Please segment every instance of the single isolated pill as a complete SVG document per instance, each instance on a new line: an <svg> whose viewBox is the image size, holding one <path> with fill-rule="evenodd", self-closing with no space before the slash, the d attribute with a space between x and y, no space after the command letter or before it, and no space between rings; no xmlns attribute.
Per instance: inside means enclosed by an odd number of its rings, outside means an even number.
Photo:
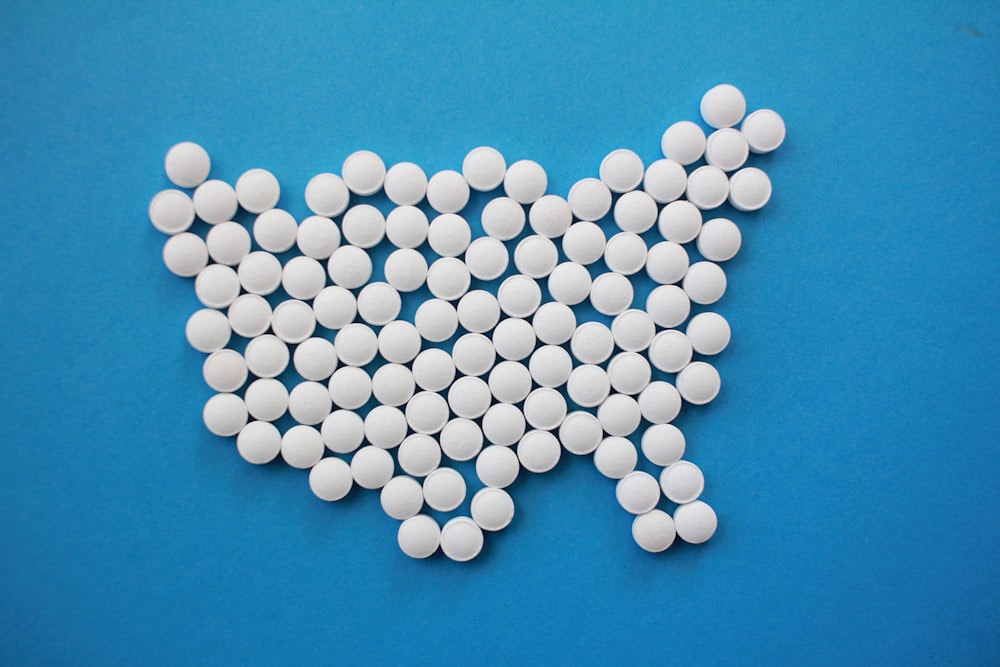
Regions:
<svg viewBox="0 0 1000 667"><path fill-rule="evenodd" d="M356 299L352 293L343 287L339 286L330 286L323 289L313 300L313 308L317 323L328 329L335 330L342 328L354 321L357 312L356 307Z"/></svg>
<svg viewBox="0 0 1000 667"><path fill-rule="evenodd" d="M177 276L187 278L196 276L199 272L207 266L209 257L208 249L205 242L198 235L188 232L182 232L168 238L164 245L162 254L164 263L170 272Z"/></svg>
<svg viewBox="0 0 1000 667"><path fill-rule="evenodd" d="M480 280L490 281L499 277L507 270L509 263L509 254L505 245L496 238L486 237L480 237L473 241L466 249L464 259L471 275Z"/></svg>
<svg viewBox="0 0 1000 667"><path fill-rule="evenodd" d="M557 388L567 383L573 369L573 362L569 354L563 347L554 345L547 345L538 348L531 355L529 363L529 371L533 379L542 387Z"/></svg>
<svg viewBox="0 0 1000 667"><path fill-rule="evenodd" d="M642 471L633 471L620 479L616 486L616 498L623 509L632 514L639 515L644 514L654 509L659 501L661 493L660 485L652 475Z"/></svg>
<svg viewBox="0 0 1000 667"><path fill-rule="evenodd" d="M242 287L248 293L265 296L271 294L280 286L282 277L282 267L279 261L273 254L263 251L255 251L246 256L240 263L237 270L239 280Z"/></svg>
<svg viewBox="0 0 1000 667"><path fill-rule="evenodd" d="M480 376L490 371L496 360L496 350L492 341L484 335L476 333L466 333L453 343L452 356L456 369L467 376Z"/></svg>
<svg viewBox="0 0 1000 667"><path fill-rule="evenodd" d="M515 452L509 447L497 445L489 445L482 450L476 460L476 469L477 475L481 482L488 487L499 488L505 488L515 481L520 471L520 463Z"/></svg>
<svg viewBox="0 0 1000 667"><path fill-rule="evenodd" d="M394 470L394 463L393 458L389 451L369 444L357 450L351 460L351 470L355 483L360 487L371 490L382 488L392 478Z"/></svg>
<svg viewBox="0 0 1000 667"><path fill-rule="evenodd" d="M410 558L423 559L431 556L436 552L440 544L441 530L436 521L430 516L420 514L403 521L398 530L397 541L402 552Z"/></svg>
<svg viewBox="0 0 1000 667"><path fill-rule="evenodd" d="M386 176L386 168L384 162L376 153L366 150L361 150L351 154L345 159L341 171L344 183L351 192L361 196L371 196L381 190Z"/></svg>
<svg viewBox="0 0 1000 667"><path fill-rule="evenodd" d="M245 359L240 353L234 350L224 349L212 353L205 360L203 364L203 377L207 385L214 390L221 393L235 392L245 383L248 376L248 371Z"/></svg>
<svg viewBox="0 0 1000 667"><path fill-rule="evenodd" d="M426 391L439 392L450 386L454 379L456 371L451 355L447 352L438 348L430 348L419 353L413 362L411 368L417 386Z"/></svg>
<svg viewBox="0 0 1000 667"><path fill-rule="evenodd" d="M641 413L638 403L633 397L622 394L613 393L598 407L597 416L607 434L622 437L630 435L638 428L641 418Z"/></svg>
<svg viewBox="0 0 1000 667"><path fill-rule="evenodd" d="M353 479L350 467L344 460L334 457L327 457L322 459L310 469L309 482L310 488L316 497L327 502L333 502L343 499L350 491L353 485Z"/></svg>
<svg viewBox="0 0 1000 667"><path fill-rule="evenodd" d="M533 428L547 431L558 428L567 414L567 405L564 397L556 390L549 388L542 387L532 391L526 398L523 405L523 410L526 420Z"/></svg>
<svg viewBox="0 0 1000 667"><path fill-rule="evenodd" d="M608 154L602 161L599 170L600 178L612 192L621 193L631 191L638 187L642 180L644 173L644 165L640 157L631 150L623 149L617 149Z"/></svg>
<svg viewBox="0 0 1000 667"><path fill-rule="evenodd" d="M579 325L573 335L570 344L570 350L574 357L583 364L601 364L609 358L614 348L614 339L611 330L605 325L599 322L590 321Z"/></svg>
<svg viewBox="0 0 1000 667"><path fill-rule="evenodd" d="M431 299L422 303L417 309L414 316L414 323L420 335L425 339L431 342L443 342L452 336L458 328L458 316L456 308L443 299Z"/></svg>
<svg viewBox="0 0 1000 667"><path fill-rule="evenodd" d="M690 320L685 331L686 335L689 340L694 351L704 355L713 355L721 353L728 345L731 337L731 329L726 319L717 313L711 312L705 312L697 315Z"/></svg>
<svg viewBox="0 0 1000 667"><path fill-rule="evenodd" d="M230 267L219 264L211 264L196 275L194 287L196 295L200 302L207 307L220 309L228 307L236 299L240 292L240 283L237 273Z"/></svg>
<svg viewBox="0 0 1000 667"><path fill-rule="evenodd" d="M637 234L629 232L620 232L609 239L605 248L604 259L609 269L621 275L632 275L640 271L645 266L648 252L645 242Z"/></svg>
<svg viewBox="0 0 1000 667"><path fill-rule="evenodd" d="M387 450L398 446L406 436L408 426L404 413L397 408L387 405L380 405L373 408L365 418L364 423L365 438L372 445Z"/></svg>
<svg viewBox="0 0 1000 667"><path fill-rule="evenodd" d="M455 461L465 461L472 460L481 451L484 440L484 433L476 422L461 417L448 421L440 431L439 441L442 452L449 458ZM486 419L484 414L484 425Z"/></svg>
<svg viewBox="0 0 1000 667"><path fill-rule="evenodd" d="M335 284L346 289L355 289L364 285L371 277L373 266L371 258L365 250L352 245L338 247L329 258L327 268L330 277Z"/></svg>
<svg viewBox="0 0 1000 667"><path fill-rule="evenodd" d="M248 212L258 214L275 207L280 197L280 185L277 179L271 172L258 168L245 171L237 180L235 190L239 205Z"/></svg>
<svg viewBox="0 0 1000 667"><path fill-rule="evenodd" d="M691 361L693 349L690 341L683 332L676 330L665 330L656 334L650 346L648 354L649 359L653 366L662 371L669 373L677 373L687 366Z"/></svg>
<svg viewBox="0 0 1000 667"><path fill-rule="evenodd" d="M227 437L237 435L246 425L248 417L248 411L243 399L231 393L219 393L212 396L205 404L203 410L203 420L208 430L215 435L221 437Z"/></svg>
<svg viewBox="0 0 1000 667"><path fill-rule="evenodd" d="M332 400L337 406L346 410L355 410L365 405L372 396L372 390L371 377L361 368L348 366L337 369L330 378L328 385Z"/></svg>
<svg viewBox="0 0 1000 667"><path fill-rule="evenodd" d="M484 540L481 528L471 519L467 517L456 517L445 523L441 530L440 543L442 552L450 559L457 562L467 562L478 556L482 549Z"/></svg>
<svg viewBox="0 0 1000 667"><path fill-rule="evenodd" d="M256 217L253 227L253 236L257 243L263 250L273 253L282 253L292 248L296 243L298 231L298 226L294 217L289 213L281 209L269 209Z"/></svg>
<svg viewBox="0 0 1000 667"><path fill-rule="evenodd" d="M248 423L240 432L237 437L237 451L244 460L252 464L261 465L268 463L274 460L280 452L281 440L281 434L273 424L263 421L254 421Z"/></svg>
<svg viewBox="0 0 1000 667"><path fill-rule="evenodd" d="M281 374L287 367L290 357L290 353L286 344L275 335L267 334L255 338L248 343L244 353L250 373L260 378L274 378Z"/></svg>
<svg viewBox="0 0 1000 667"><path fill-rule="evenodd" d="M525 238L518 243L514 252L514 263L520 273L536 279L543 278L550 274L558 262L558 249L550 239L539 235L532 235Z"/></svg>
<svg viewBox="0 0 1000 667"><path fill-rule="evenodd" d="M448 402L452 411L456 416L468 419L477 419L485 414L492 401L492 395L486 382L477 377L462 377L455 381L451 386L448 393Z"/></svg>
<svg viewBox="0 0 1000 667"><path fill-rule="evenodd" d="M481 221L483 229L489 236L502 241L514 239L520 234L524 227L526 220L526 215L524 209L520 203L509 197L498 197L493 199L485 206L481 215Z"/></svg>
<svg viewBox="0 0 1000 667"><path fill-rule="evenodd" d="M701 229L703 221L701 211L689 201L679 200L666 205L660 212L658 226L660 232L666 241L670 241L680 244L687 243L695 239Z"/></svg>
<svg viewBox="0 0 1000 667"><path fill-rule="evenodd" d="M432 250L442 257L457 257L463 254L471 243L472 233L469 224L462 216L448 212L437 216L430 223L428 233L428 242Z"/></svg>
<svg viewBox="0 0 1000 667"><path fill-rule="evenodd" d="M720 84L707 91L701 100L700 107L701 114L706 123L713 128L727 128L735 126L742 120L746 110L746 102L743 93L737 88L730 84Z"/></svg>
<svg viewBox="0 0 1000 667"><path fill-rule="evenodd" d="M449 407L445 399L439 394L433 391L422 391L408 399L405 410L405 417L409 427L417 433L428 435L439 433L448 422L449 414Z"/></svg>
<svg viewBox="0 0 1000 667"><path fill-rule="evenodd" d="M392 478L382 489L380 493L380 503L386 514L390 517L401 521L416 516L423 507L424 501L421 483L409 476L401 475Z"/></svg>
<svg viewBox="0 0 1000 667"><path fill-rule="evenodd" d="M696 405L706 404L715 399L721 389L721 379L717 370L711 365L705 362L695 361L686 366L678 375L676 379L676 388L687 402Z"/></svg>
<svg viewBox="0 0 1000 667"><path fill-rule="evenodd" d="M590 292L590 302L597 311L605 315L613 316L625 311L631 307L634 294L632 283L627 277L618 273L603 273L593 280Z"/></svg>
<svg viewBox="0 0 1000 667"><path fill-rule="evenodd" d="M311 178L305 189L305 200L308 207L314 214L330 218L334 218L344 212L347 207L349 199L349 191L343 180L337 175L330 173L321 173Z"/></svg>
<svg viewBox="0 0 1000 667"><path fill-rule="evenodd" d="M338 360L333 343L325 338L316 337L307 339L297 346L293 356L293 364L297 373L306 380L317 382L327 380L337 368Z"/></svg>
<svg viewBox="0 0 1000 667"><path fill-rule="evenodd" d="M499 321L501 313L499 303L491 293L484 290L473 290L464 295L460 300L457 307L458 320L462 327L472 333L484 333L494 328Z"/></svg>
<svg viewBox="0 0 1000 667"><path fill-rule="evenodd" d="M678 326L686 320L690 312L690 299L681 287L674 285L662 285L653 289L646 298L646 311L658 326L669 328Z"/></svg>
<svg viewBox="0 0 1000 667"><path fill-rule="evenodd" d="M374 359L378 351L378 343L377 336L371 328L361 323L353 323L339 330L334 339L335 349L339 360L347 365L360 367L366 365Z"/></svg>
<svg viewBox="0 0 1000 667"><path fill-rule="evenodd" d="M545 430L531 430L522 437L517 446L517 456L524 469L537 474L549 472L557 465L561 455L562 448L556 436Z"/></svg>
<svg viewBox="0 0 1000 667"><path fill-rule="evenodd" d="M569 452L576 455L585 455L593 453L600 443L604 436L603 430L598 420L592 413L584 411L576 411L568 414L559 429L558 436L563 447Z"/></svg>
<svg viewBox="0 0 1000 667"><path fill-rule="evenodd" d="M492 338L492 343L497 355L506 360L519 361L528 357L535 348L537 341L531 324L526 320L518 318L507 318L500 322L493 331Z"/></svg>
<svg viewBox="0 0 1000 667"><path fill-rule="evenodd" d="M531 160L519 160L510 165L507 169L503 182L505 194L509 197L521 204L531 204L543 196L548 184L546 172L538 163Z"/></svg>
<svg viewBox="0 0 1000 667"><path fill-rule="evenodd" d="M652 424L663 424L673 421L679 413L682 405L681 397L674 385L664 381L655 381L648 384L638 396L638 404L643 417Z"/></svg>
<svg viewBox="0 0 1000 667"><path fill-rule="evenodd" d="M693 544L700 544L709 540L716 533L718 522L717 516L713 508L703 501L698 500L693 502L680 505L674 512L674 519L677 535L686 542Z"/></svg>
<svg viewBox="0 0 1000 667"><path fill-rule="evenodd" d="M544 344L561 345L569 341L576 329L576 318L573 310L563 303L550 302L541 305L532 316L532 324L537 338Z"/></svg>
<svg viewBox="0 0 1000 667"><path fill-rule="evenodd" d="M521 274L507 277L501 284L498 290L498 301L504 313L511 317L525 318L530 316L540 307L542 296L541 290L534 278Z"/></svg>
<svg viewBox="0 0 1000 667"><path fill-rule="evenodd" d="M610 379L606 371L599 366L591 364L582 364L573 369L567 381L567 392L571 400L581 407L590 408L599 406L609 395L611 387Z"/></svg>
<svg viewBox="0 0 1000 667"><path fill-rule="evenodd" d="M573 214L567 201L558 195L545 195L536 200L531 206L528 213L528 220L532 229L536 234L548 238L558 238L566 232L572 222Z"/></svg>
<svg viewBox="0 0 1000 667"><path fill-rule="evenodd" d="M401 297L398 291L388 283L380 282L371 282L361 289L357 297L357 307L359 316L368 323L377 326L383 326L396 319L400 312L402 303Z"/></svg>
<svg viewBox="0 0 1000 667"><path fill-rule="evenodd" d="M612 194L608 186L601 180L594 178L584 178L577 182L571 187L567 199L573 213L581 221L596 221L601 219L610 211L612 203Z"/></svg>
<svg viewBox="0 0 1000 667"><path fill-rule="evenodd" d="M519 441L526 431L526 422L522 411L514 405L507 403L499 403L490 407L482 418L482 430L480 434L479 445L474 454L466 459L455 459L459 460L468 460L480 451L483 436L493 445L510 446Z"/></svg>
<svg viewBox="0 0 1000 667"><path fill-rule="evenodd" d="M462 173L471 188L478 191L486 192L496 189L503 182L506 171L506 161L502 154L494 148L482 146L470 151L463 160Z"/></svg>
<svg viewBox="0 0 1000 667"><path fill-rule="evenodd" d="M332 400L327 387L318 382L306 381L298 384L289 392L288 405L288 411L292 418L301 424L313 426L322 423L332 410Z"/></svg>
<svg viewBox="0 0 1000 667"><path fill-rule="evenodd" d="M665 158L653 162L646 170L643 182L644 191L648 194L658 203L663 204L671 202L682 196L686 188L687 182L687 172L681 164L673 160Z"/></svg>
<svg viewBox="0 0 1000 667"><path fill-rule="evenodd" d="M385 236L385 219L382 213L375 207L367 204L358 204L350 208L344 213L341 223L341 230L344 237L349 243L360 248L371 248L379 244Z"/></svg>
<svg viewBox="0 0 1000 667"><path fill-rule="evenodd" d="M165 155L164 166L167 177L177 186L185 188L195 188L206 180L210 172L211 160L205 149L196 143L184 141L172 146Z"/></svg>
<svg viewBox="0 0 1000 667"><path fill-rule="evenodd" d="M423 481L423 493L426 504L431 508L438 511L446 512L454 510L465 500L467 488L465 480L459 472L451 468L438 468L425 477Z"/></svg>
<svg viewBox="0 0 1000 667"><path fill-rule="evenodd" d="M397 456L400 466L406 473L415 477L423 477L439 467L441 456L441 450L436 440L428 435L415 433L404 439L397 451Z"/></svg>
<svg viewBox="0 0 1000 667"><path fill-rule="evenodd" d="M192 196L195 212L197 216L210 225L232 220L238 209L238 202L236 193L232 186L222 180L208 180L199 185L195 190Z"/></svg>
<svg viewBox="0 0 1000 667"><path fill-rule="evenodd" d="M522 402L531 390L532 380L529 369L523 363L512 361L504 361L494 366L490 372L488 380L488 385L495 399L500 402L512 404Z"/></svg>
<svg viewBox="0 0 1000 667"><path fill-rule="evenodd" d="M719 265L708 261L693 263L689 268L682 282L682 287L692 302L697 304L708 305L716 302L724 295L727 285L727 281L725 273Z"/></svg>
<svg viewBox="0 0 1000 667"><path fill-rule="evenodd" d="M364 437L364 426L362 418L355 412L351 410L338 409L333 411L323 422L321 429L321 435L327 448L334 453L346 454L354 451L362 444Z"/></svg>
<svg viewBox="0 0 1000 667"><path fill-rule="evenodd" d="M594 465L601 474L611 479L621 479L634 470L638 460L638 455L634 445L625 437L611 436L603 439L594 452Z"/></svg>
<svg viewBox="0 0 1000 667"><path fill-rule="evenodd" d="M772 193L772 186L769 178L766 173L759 169L751 167L742 169L731 176L729 183L729 203L738 210L746 212L758 210L768 203Z"/></svg>
<svg viewBox="0 0 1000 667"><path fill-rule="evenodd" d="M644 550L651 553L659 553L668 549L673 543L676 537L676 531L674 521L668 513L658 509L654 509L649 512L636 516L632 525L632 536L637 545Z"/></svg>
<svg viewBox="0 0 1000 667"><path fill-rule="evenodd" d="M238 265L250 253L251 245L251 239L250 234L244 226L236 222L228 221L213 226L206 236L205 242L209 254L215 262L230 266Z"/></svg>
<svg viewBox="0 0 1000 667"><path fill-rule="evenodd" d="M386 235L390 242L398 248L414 249L423 244L427 237L429 226L428 218L422 210L414 206L405 205L394 208L386 217Z"/></svg>
<svg viewBox="0 0 1000 667"><path fill-rule="evenodd" d="M431 207L442 214L452 214L457 213L463 209L469 201L470 193L470 187L463 175L453 170L443 170L433 175L427 183L426 194L427 200Z"/></svg>
<svg viewBox="0 0 1000 667"><path fill-rule="evenodd" d="M615 204L613 213L614 219L619 228L624 231L639 234L646 232L654 225L657 219L658 209L656 201L648 193L638 190L633 190L622 195Z"/></svg>
<svg viewBox="0 0 1000 667"><path fill-rule="evenodd" d="M716 218L707 221L703 224L697 239L697 248L704 258L716 262L727 261L736 255L740 249L742 240L741 233L737 225L727 218Z"/></svg>
<svg viewBox="0 0 1000 667"><path fill-rule="evenodd" d="M564 253L569 260L583 265L589 265L600 259L603 255L606 242L606 237L600 226L592 222L584 221L579 221L572 224L564 235L562 241L562 248Z"/></svg>
<svg viewBox="0 0 1000 667"><path fill-rule="evenodd" d="M407 321L397 320L382 327L378 335L378 345L379 353L388 363L403 364L411 362L419 353L421 348L421 337L415 326Z"/></svg>
<svg viewBox="0 0 1000 667"><path fill-rule="evenodd" d="M627 352L640 352L646 350L650 345L655 335L655 325L649 314L644 311L636 309L630 309L616 316L612 322L611 329L614 340L618 347Z"/></svg>
<svg viewBox="0 0 1000 667"><path fill-rule="evenodd" d="M285 265L282 272L282 286L290 297L301 300L312 299L318 295L326 285L327 272L318 260L303 255L290 259Z"/></svg>
<svg viewBox="0 0 1000 667"><path fill-rule="evenodd" d="M652 378L652 370L649 363L644 356L634 352L623 352L616 355L609 361L607 372L613 390L619 393L629 395L635 395L644 390Z"/></svg>
<svg viewBox="0 0 1000 667"><path fill-rule="evenodd" d="M273 378L264 378L253 381L246 389L244 398L250 415L259 420L269 422L275 421L284 415L287 411L289 394L283 383Z"/></svg>
<svg viewBox="0 0 1000 667"><path fill-rule="evenodd" d="M654 424L644 431L641 441L641 448L644 455L653 465L668 466L680 460L685 452L686 440L680 429L675 424Z"/></svg>
<svg viewBox="0 0 1000 667"><path fill-rule="evenodd" d="M242 294L228 307L227 314L230 325L234 333L245 338L253 338L267 332L271 325L272 311L270 304L262 296L251 294Z"/></svg>
<svg viewBox="0 0 1000 667"><path fill-rule="evenodd" d="M288 344L298 344L312 336L315 330L316 324L315 316L309 304L299 300L290 299L281 303L274 309L271 319L271 327L274 334Z"/></svg>
<svg viewBox="0 0 1000 667"><path fill-rule="evenodd" d="M171 235L186 231L193 223L195 216L195 209L191 198L184 192L172 189L168 189L157 193L150 202L148 210L150 221L157 230L165 234Z"/></svg>
<svg viewBox="0 0 1000 667"><path fill-rule="evenodd" d="M783 143L786 133L785 124L781 116L771 109L759 109L746 116L741 125L740 130L746 138L751 151L758 154L771 152L776 149Z"/></svg>
<svg viewBox="0 0 1000 667"><path fill-rule="evenodd" d="M705 132L696 124L690 121L680 121L671 125L664 133L661 140L661 149L665 157L681 165L686 166L698 161L704 153L706 142Z"/></svg>
<svg viewBox="0 0 1000 667"><path fill-rule="evenodd" d="M681 460L668 466L661 472L659 482L665 496L673 502L680 504L692 502L698 498L704 489L704 477L702 471L693 463Z"/></svg>
<svg viewBox="0 0 1000 667"><path fill-rule="evenodd" d="M398 206L414 206L424 199L427 189L428 182L425 172L417 165L411 162L401 162L392 166L386 173L383 186L387 197Z"/></svg>
<svg viewBox="0 0 1000 667"><path fill-rule="evenodd" d="M502 530L510 524L514 516L515 506L511 497L505 490L487 487L480 490L472 497L470 509L472 518L483 530L494 531Z"/></svg>
<svg viewBox="0 0 1000 667"><path fill-rule="evenodd" d="M749 145L744 135L738 130L731 128L722 128L712 133L707 137L705 159L708 164L719 168L727 172L736 170L744 165L749 155Z"/></svg>
<svg viewBox="0 0 1000 667"><path fill-rule="evenodd" d="M724 171L711 165L706 165L696 169L689 175L686 193L688 201L703 210L713 209L722 205L729 195L730 182Z"/></svg>
<svg viewBox="0 0 1000 667"><path fill-rule="evenodd" d="M319 431L311 426L297 425L286 431L282 437L281 450L281 456L289 466L299 469L306 469L315 466L322 458L325 451L325 446Z"/></svg>
<svg viewBox="0 0 1000 667"><path fill-rule="evenodd" d="M389 285L402 292L412 292L425 285L428 269L428 265L426 260L420 252L409 248L402 248L394 251L386 258L383 267L385 278Z"/></svg>
<svg viewBox="0 0 1000 667"><path fill-rule="evenodd" d="M471 275L467 266L463 261L454 257L443 257L434 261L429 267L427 277L427 287L435 297L449 301L454 301L460 298L467 292L471 282Z"/></svg>

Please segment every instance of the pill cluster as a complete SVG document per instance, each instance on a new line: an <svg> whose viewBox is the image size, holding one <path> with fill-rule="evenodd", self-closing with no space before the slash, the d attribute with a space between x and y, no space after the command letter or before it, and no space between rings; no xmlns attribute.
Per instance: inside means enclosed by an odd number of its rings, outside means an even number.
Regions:
<svg viewBox="0 0 1000 667"><path fill-rule="evenodd" d="M479 555L486 531L502 531L513 520L515 504L507 489L524 470L537 475L554 469L564 452L591 457L598 472L615 481L617 502L632 518L632 537L644 551L663 552L676 538L702 544L716 531L716 513L700 498L705 480L699 467L684 458L687 441L673 422L684 404L709 404L721 390L720 374L706 359L722 352L730 342L730 324L716 311L691 312L719 301L727 287L723 264L741 249L741 232L731 219L704 215L727 202L740 213L758 210L770 200L772 184L763 170L744 166L751 154L776 150L786 135L782 117L767 108L746 114L744 95L725 83L704 94L700 112L711 133L692 121L675 122L662 135L663 158L647 165L631 150L614 150L600 163L599 178L583 178L563 197L547 193L547 173L533 160L508 163L498 150L480 146L466 155L460 170L427 175L416 163L385 164L377 154L362 150L347 157L339 174L322 173L309 180L304 199L312 215L300 221L278 207L280 182L266 169L250 169L234 184L208 179L211 161L204 148L189 142L177 144L165 155L166 176L179 188L156 193L148 208L153 226L168 236L162 258L172 274L193 279L196 296L203 306L186 321L186 340L206 356L202 375L215 394L204 405L203 420L212 434L235 438L237 451L247 462L264 465L279 457L294 468L307 469L311 491L324 502L343 499L354 486L379 491L385 514L401 522L396 536L403 554L424 559L439 550L457 562ZM461 214L473 193L501 190L482 209L480 238ZM454 462L474 462L477 487L466 515L439 522L435 514L455 512L465 502L470 486ZM428 293L410 321L401 318L404 295ZM391 245L378 282L370 249ZM608 320L579 321L574 308L587 303ZM641 308L635 302L635 279L655 283ZM382 192L393 206L387 214L364 199ZM233 220L240 208L256 216L251 229ZM640 454L660 472L658 478L637 468ZM196 218L208 224L206 235L192 232ZM660 508L675 503L672 515Z"/></svg>

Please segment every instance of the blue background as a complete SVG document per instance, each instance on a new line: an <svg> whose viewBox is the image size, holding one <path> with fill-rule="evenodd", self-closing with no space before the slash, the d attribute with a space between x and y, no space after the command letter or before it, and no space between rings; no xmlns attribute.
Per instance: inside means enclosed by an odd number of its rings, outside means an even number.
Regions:
<svg viewBox="0 0 1000 667"><path fill-rule="evenodd" d="M897 9L868 3L634 3L470 4L64 3L4 2L0 10L0 145L4 194L0 272L3 461L0 465L0 662L21 664L466 663L647 663L984 664L1000 662L997 351L1000 232L996 216L1000 15L996 3L909 3ZM734 325L734 343L718 360L725 387L716 403L681 415L691 458L707 472L706 498L721 515L719 534L702 548L681 544L656 557L636 549L612 487L587 460L567 457L550 476L526 475L513 487L518 517L472 564L409 561L395 548L395 523L381 514L376 493L354 493L343 503L325 505L311 496L304 473L279 465L251 467L201 425L201 357L183 340L184 321L197 305L189 282L168 274L159 259L163 240L145 217L148 199L165 186L162 154L179 140L200 141L213 155L213 175L232 181L247 167L268 167L283 181L282 205L301 217L304 183L361 147L435 170L456 167L473 145L494 144L510 159L535 158L549 170L551 192L563 194L617 146L655 160L663 128L677 119L696 119L701 93L723 80L741 86L752 108L769 106L785 115L790 136L778 153L756 161L773 177L776 195L760 214L739 216L745 249L727 268L731 288L718 307Z"/></svg>

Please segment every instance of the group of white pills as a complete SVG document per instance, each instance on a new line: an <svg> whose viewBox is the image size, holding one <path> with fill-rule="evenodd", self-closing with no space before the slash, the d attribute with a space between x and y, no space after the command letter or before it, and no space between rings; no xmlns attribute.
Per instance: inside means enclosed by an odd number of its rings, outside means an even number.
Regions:
<svg viewBox="0 0 1000 667"><path fill-rule="evenodd" d="M773 151L784 141L785 126L779 114L765 108L749 114L741 91L723 83L704 94L700 112L711 133L689 120L672 124L661 137L664 158L647 165L631 150L613 150L601 163L598 177L577 181L566 198L547 193L547 172L530 159L509 164L496 149L480 146L465 156L461 170L428 175L413 162L386 166L378 155L362 150L347 157L339 174L319 173L305 187L305 201L313 215L299 221L279 207L280 182L265 169L249 169L234 184L209 179L210 155L194 142L179 143L165 155L166 176L178 187L155 194L148 211L154 227L168 236L162 258L172 274L192 278L201 308L186 321L187 341L204 354L203 379L215 391L202 410L206 427L219 437L235 436L238 453L248 462L263 465L280 457L291 467L309 470L309 488L323 501L341 500L355 487L380 491L384 512L399 522L398 545L411 558L427 558L440 549L450 559L467 562L481 553L485 531L502 531L514 518L515 504L507 489L523 470L538 474L553 470L564 452L591 457L598 472L616 481L617 502L632 518L632 537L644 551L661 552L679 538L701 544L716 531L716 513L700 497L705 483L701 469L685 459L685 435L672 423L685 403L702 406L716 398L721 386L719 372L705 359L724 351L730 341L730 324L714 311L691 315L693 305L714 305L727 290L723 263L740 251L741 233L734 221L704 214L728 202L737 211L756 211L770 200L771 182L762 170L744 165L751 154ZM478 482L466 515L442 523L432 514L455 512L470 494L468 481L450 462L473 461ZM473 192L500 190L481 210L482 237L476 239L463 212ZM372 281L375 266L369 251L383 243L393 248L383 263L384 281ZM411 322L400 317L405 295L428 288ZM579 321L573 307L587 303L611 322ZM395 206L387 212L359 200L381 192ZM655 283L644 304L636 304L635 279ZM256 216L251 229L233 220L240 208ZM640 454L660 470L658 477L638 469ZM205 236L190 231L197 218L209 226ZM666 500L675 505L672 515L660 508Z"/></svg>

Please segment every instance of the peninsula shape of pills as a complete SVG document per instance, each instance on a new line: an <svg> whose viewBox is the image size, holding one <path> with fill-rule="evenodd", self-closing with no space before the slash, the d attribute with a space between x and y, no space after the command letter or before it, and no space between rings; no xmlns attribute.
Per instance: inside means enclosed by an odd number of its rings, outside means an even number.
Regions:
<svg viewBox="0 0 1000 667"><path fill-rule="evenodd" d="M214 393L204 405L202 419L211 434L231 439L239 456L255 466L278 461L307 472L302 479L320 501L335 502L351 494L377 490L402 554L419 560L440 553L457 562L473 561L493 535L516 523L517 477L550 472L564 456L591 457L597 473L609 479L607 498L619 504L637 548L662 553L679 539L697 545L716 533L717 513L704 501L705 475L690 459L705 443L689 442L673 422L680 413L714 401L723 387L712 359L727 348L734 328L716 308L728 288L724 264L738 253L743 240L738 224L769 202L773 185L765 172L746 163L781 146L786 124L774 110L758 109L749 114L742 91L723 83L706 92L699 105L703 124L681 119L665 128L660 145L663 157L648 164L626 147L610 150L592 176L576 182L564 196L548 192L549 179L541 164L520 156L512 162L494 147L474 147L455 169L429 175L412 161L387 166L379 155L363 149L346 157L339 173L319 172L303 189L309 215L300 220L277 206L283 197L278 178L262 168L249 168L232 184L212 178L210 153L193 142L178 143L165 154L165 172L173 186L154 195L147 211L155 229L168 236L161 255L168 271L192 282L200 307L186 320L186 339L204 358L203 377ZM462 216L472 198L484 202L479 226Z"/></svg>

